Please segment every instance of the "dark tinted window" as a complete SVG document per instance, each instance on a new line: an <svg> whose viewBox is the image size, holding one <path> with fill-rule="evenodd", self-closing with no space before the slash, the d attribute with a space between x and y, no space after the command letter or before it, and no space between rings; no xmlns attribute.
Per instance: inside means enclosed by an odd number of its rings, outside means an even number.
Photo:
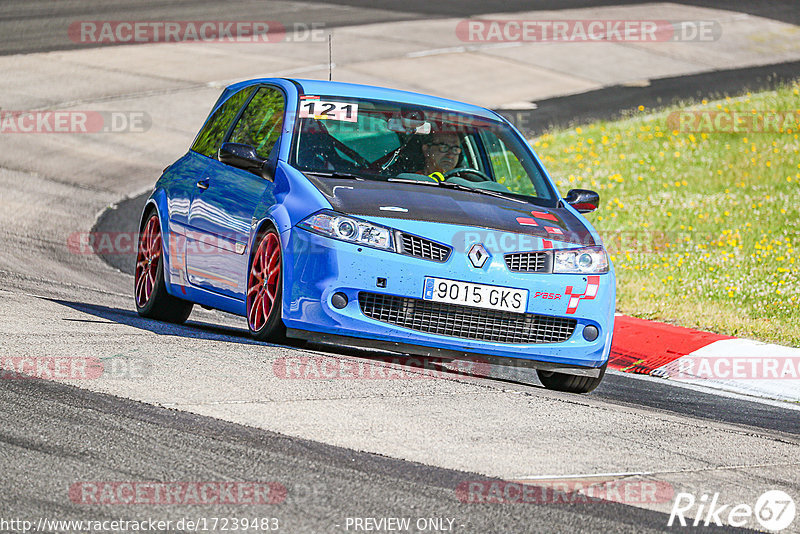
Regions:
<svg viewBox="0 0 800 534"><path fill-rule="evenodd" d="M209 157L215 157L217 150L221 144L224 136L238 112L254 90L252 86L240 91L232 96L215 111L203 127L191 149L192 150Z"/></svg>
<svg viewBox="0 0 800 534"><path fill-rule="evenodd" d="M294 133L295 144L292 148L291 164L300 170L328 174L333 171L357 175L365 180L387 181L395 177L405 181L436 182L435 173L452 173L444 180L460 186L530 199L535 198L540 205L555 206L558 197L527 143L509 124L489 117L412 104L335 96L311 95L301 101ZM458 155L454 156L453 148L458 148ZM443 145L450 145L442 153ZM468 173L471 168L479 173Z"/></svg>
<svg viewBox="0 0 800 534"><path fill-rule="evenodd" d="M242 114L233 131L229 141L236 143L242 143L255 147L258 154L263 158L268 158L271 150L277 141L281 133L284 111L284 97L280 90L268 87L261 87Z"/></svg>

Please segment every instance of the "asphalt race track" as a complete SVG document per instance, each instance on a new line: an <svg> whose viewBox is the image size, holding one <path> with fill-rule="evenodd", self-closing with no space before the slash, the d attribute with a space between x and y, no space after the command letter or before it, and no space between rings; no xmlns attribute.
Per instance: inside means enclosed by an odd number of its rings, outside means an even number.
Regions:
<svg viewBox="0 0 800 534"><path fill-rule="evenodd" d="M545 485L555 480L611 480L630 484L655 483L696 495L720 493L725 503L751 503L766 490L780 489L800 498L800 409L782 403L679 386L614 372L590 395L578 396L546 391L533 380L493 380L447 373L440 379L354 381L280 380L272 371L278 359L306 355L380 363L376 353L323 345L278 346L252 342L242 318L196 308L185 327L140 319L132 306L131 257L125 254L77 254L64 244L76 232L134 232L146 193L161 169L184 149L220 87L158 76L159 87L151 90L124 69L149 68L147 61L107 65L108 91L55 68L36 78L28 93L13 84L29 54L77 48L56 31L75 19L157 20L250 19L265 2L146 2L10 1L0 7L0 54L9 56L5 69L13 89L0 96L2 109L48 109L67 106L147 110L158 124L144 136L100 135L87 139L0 136L0 357L93 357L119 372L92 381L0 380L0 531L20 532L21 528L3 527L2 519L125 520L240 517L278 518L281 532L353 532L352 518L433 518L457 532L659 532L668 530L670 499L550 502L479 504L459 500L457 489L468 482L517 481ZM575 95L535 100L540 113L524 109L531 132L593 118L613 118L632 101L653 103L768 88L800 74L797 61L658 79L647 87L610 87ZM473 14L642 4L635 0L531 2L375 2L344 0L329 3L275 2L269 5L270 20L325 20L330 28L418 22ZM74 485L104 481L161 482L266 481L286 488L285 500L275 504L216 504L94 505L75 498ZM699 0L679 2L691 7L733 10L790 24L800 24L800 10L794 1L759 2ZM96 48L87 61L103 61L105 49ZM184 524L169 531L193 532Z"/></svg>
<svg viewBox="0 0 800 534"><path fill-rule="evenodd" d="M78 0L60 0L57 5L47 0L7 0L3 6L3 15L0 19L0 54L26 53L74 48L74 44L66 42L60 37L60 30L65 20L203 20L216 17L226 20L253 20L268 15L268 20L291 21L323 20L331 27L400 20L422 20L434 17L463 17L488 13L565 9L643 4L642 0L542 0L534 2L523 0L450 0L431 2L424 0L386 0L379 2L367 0L337 0L326 4L302 0L293 2L248 0L229 3L222 14L216 0L150 0L132 3L119 0L100 0L89 3ZM685 4L706 7L718 7L798 24L800 20L800 11L793 0L758 0L750 2L746 0L682 0Z"/></svg>

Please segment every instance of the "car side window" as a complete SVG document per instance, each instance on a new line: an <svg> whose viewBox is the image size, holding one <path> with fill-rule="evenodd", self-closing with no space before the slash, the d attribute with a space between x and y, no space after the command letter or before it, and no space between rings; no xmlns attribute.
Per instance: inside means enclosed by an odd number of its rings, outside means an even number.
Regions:
<svg viewBox="0 0 800 534"><path fill-rule="evenodd" d="M223 140L225 134L241 108L255 89L251 86L236 93L226 100L211 116L204 125L191 148L194 151L209 157L216 157L216 153Z"/></svg>
<svg viewBox="0 0 800 534"><path fill-rule="evenodd" d="M283 93L278 89L270 87L261 87L244 110L233 131L229 140L230 142L246 144L255 147L257 154L266 160L269 156L281 133L285 107Z"/></svg>
<svg viewBox="0 0 800 534"><path fill-rule="evenodd" d="M482 131L481 138L488 154L491 173L497 182L503 184L515 193L537 196L548 196L546 191L542 185L543 178L532 164L525 166L503 140L499 138L491 131ZM535 177L534 183L529 176Z"/></svg>

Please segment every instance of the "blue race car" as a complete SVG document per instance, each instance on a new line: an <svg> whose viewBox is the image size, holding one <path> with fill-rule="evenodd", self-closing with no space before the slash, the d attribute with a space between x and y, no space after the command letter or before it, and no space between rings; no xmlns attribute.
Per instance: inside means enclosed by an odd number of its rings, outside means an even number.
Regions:
<svg viewBox="0 0 800 534"><path fill-rule="evenodd" d="M510 123L493 111L460 102L384 88L315 80L255 79L226 87L188 152L164 171L148 200L142 214L135 277L135 301L139 315L177 323L187 320L194 303L246 317L249 330L256 339L278 342L291 338L386 349L410 354L459 359L478 356L494 363L534 368L546 388L587 393L600 384L609 358L615 309L615 275L599 236L581 214L596 209L600 196L589 190L572 190L562 199L533 149Z"/></svg>

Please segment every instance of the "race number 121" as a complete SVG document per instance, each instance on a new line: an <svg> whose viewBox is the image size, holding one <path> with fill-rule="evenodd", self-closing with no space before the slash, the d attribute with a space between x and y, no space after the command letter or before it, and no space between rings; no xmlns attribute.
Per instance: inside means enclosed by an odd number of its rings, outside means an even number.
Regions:
<svg viewBox="0 0 800 534"><path fill-rule="evenodd" d="M300 111L299 116L302 118L311 118L321 120L329 119L350 122L357 122L358 104L352 103L335 102L316 100L305 100L300 102Z"/></svg>

